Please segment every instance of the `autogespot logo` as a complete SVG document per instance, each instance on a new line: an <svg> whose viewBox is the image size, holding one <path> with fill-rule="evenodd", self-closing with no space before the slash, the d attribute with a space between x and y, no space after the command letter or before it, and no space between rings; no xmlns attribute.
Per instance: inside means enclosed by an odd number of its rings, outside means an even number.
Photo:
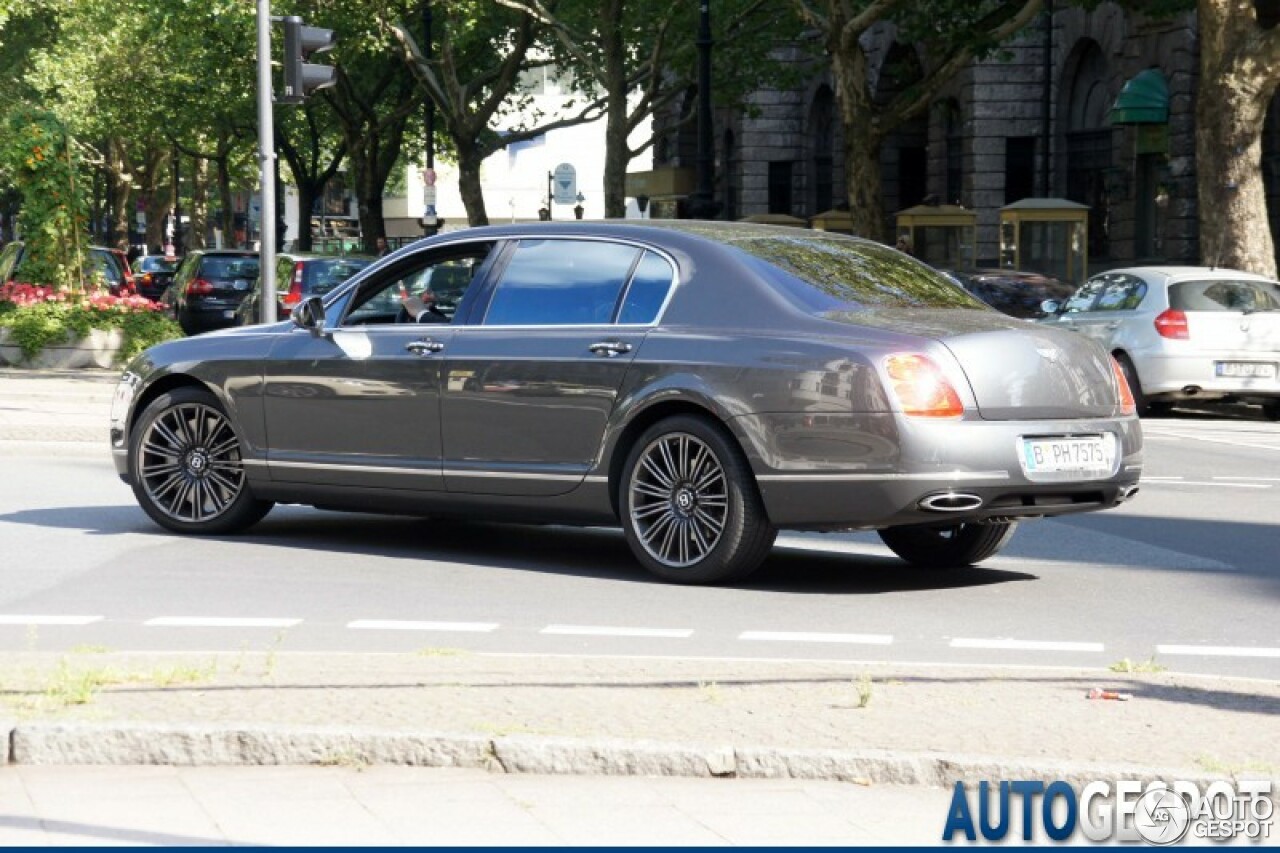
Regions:
<svg viewBox="0 0 1280 853"><path fill-rule="evenodd" d="M1078 832L1088 841L1143 841L1155 845L1171 845L1190 838L1195 843L1226 841L1241 838L1256 842L1269 839L1275 808L1271 781L1214 782L1204 787L1189 781L1155 781L1145 785L1136 780L1088 782L1078 793L1072 785L1062 780L1047 783L1040 781L978 782L975 799L964 782L956 782L941 840L947 841L958 839L1000 841L1019 830L1023 840L1067 841Z"/></svg>

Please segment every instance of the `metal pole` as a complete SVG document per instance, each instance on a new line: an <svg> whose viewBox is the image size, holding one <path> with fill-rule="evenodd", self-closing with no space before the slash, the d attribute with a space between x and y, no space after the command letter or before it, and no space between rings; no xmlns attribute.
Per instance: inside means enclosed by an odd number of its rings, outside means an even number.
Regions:
<svg viewBox="0 0 1280 853"><path fill-rule="evenodd" d="M425 100L424 109L426 167L429 173L434 171L435 152L434 145L435 103L429 95ZM433 20L430 0L423 0L422 14L424 33L422 52L424 59L429 63L433 57ZM434 221L428 220L424 209L424 236L435 236L439 232L438 218Z"/></svg>
<svg viewBox="0 0 1280 853"><path fill-rule="evenodd" d="M276 234L274 160L273 98L271 72L271 27L270 0L257 0L257 82L260 178L261 196L260 219L261 232L260 247L260 316L263 323L276 322L276 293L275 272Z"/></svg>
<svg viewBox="0 0 1280 853"><path fill-rule="evenodd" d="M699 26L697 40L698 62L697 69L698 109L697 120L698 154L696 163L697 187L690 199L690 216L699 219L712 219L718 214L720 206L714 199L714 149L711 95L711 52L713 44L710 25L709 0L700 0L699 11Z"/></svg>

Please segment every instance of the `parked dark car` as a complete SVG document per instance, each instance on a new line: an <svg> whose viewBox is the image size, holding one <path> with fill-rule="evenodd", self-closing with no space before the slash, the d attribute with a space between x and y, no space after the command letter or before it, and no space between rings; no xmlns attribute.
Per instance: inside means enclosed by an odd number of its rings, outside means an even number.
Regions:
<svg viewBox="0 0 1280 853"><path fill-rule="evenodd" d="M178 265L177 259L168 259L161 255L147 255L137 259L134 272L134 282L137 293L154 301L159 301L165 290L172 281Z"/></svg>
<svg viewBox="0 0 1280 853"><path fill-rule="evenodd" d="M277 254L275 280L278 295L277 304L277 317L286 318L290 311L307 297L325 295L373 262L372 258L353 256L323 256L294 253ZM244 299L236 313L235 325L251 325L260 322L260 296L262 281L260 276L255 281L250 295Z"/></svg>
<svg viewBox="0 0 1280 853"><path fill-rule="evenodd" d="M743 578L767 556L778 529L877 529L890 549L914 565L965 566L996 554L1022 519L1110 508L1135 492L1142 464L1142 434L1127 387L1112 358L1092 340L994 312L924 264L877 243L834 234L738 223L546 223L468 229L416 242L368 267L325 296L307 297L285 321L157 344L128 365L116 393L109 431L116 468L148 515L166 529L189 534L228 534L256 524L276 502L427 516L621 526L637 561L662 578L687 584ZM414 323L403 306L411 284L437 272L460 288L452 312L423 311Z"/></svg>
<svg viewBox="0 0 1280 853"><path fill-rule="evenodd" d="M187 254L176 270L173 280L160 299L187 335L234 326L236 309L247 296L260 273L258 252L237 250L196 250Z"/></svg>
<svg viewBox="0 0 1280 853"><path fill-rule="evenodd" d="M1053 277L1034 272L997 269L981 269L965 272L945 270L944 273L956 281L959 285L985 303L1010 316L1034 320L1046 316L1041 304L1047 300L1062 302L1070 298L1077 288L1072 284Z"/></svg>
<svg viewBox="0 0 1280 853"><path fill-rule="evenodd" d="M105 288L113 295L123 295L132 291L133 279L125 253L120 250L104 247L86 247L84 251L83 277L86 282ZM16 240L8 243L0 253L0 283L24 282L22 266L26 253L24 241ZM26 282L33 284L47 284L47 282Z"/></svg>

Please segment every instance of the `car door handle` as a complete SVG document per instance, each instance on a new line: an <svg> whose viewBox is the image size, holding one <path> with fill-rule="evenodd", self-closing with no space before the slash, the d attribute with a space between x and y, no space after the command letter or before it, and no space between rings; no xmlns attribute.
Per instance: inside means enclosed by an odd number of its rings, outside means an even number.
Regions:
<svg viewBox="0 0 1280 853"><path fill-rule="evenodd" d="M590 345L589 350L598 356L611 357L631 351L632 347L630 343L623 341L602 341Z"/></svg>
<svg viewBox="0 0 1280 853"><path fill-rule="evenodd" d="M410 352L423 357L433 353L438 353L444 349L444 344L438 341L432 340L416 340L405 345L405 349Z"/></svg>

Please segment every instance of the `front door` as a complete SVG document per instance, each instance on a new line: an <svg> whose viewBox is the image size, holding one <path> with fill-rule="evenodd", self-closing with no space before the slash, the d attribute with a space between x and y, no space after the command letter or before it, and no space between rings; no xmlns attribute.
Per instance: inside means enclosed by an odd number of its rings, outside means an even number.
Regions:
<svg viewBox="0 0 1280 853"><path fill-rule="evenodd" d="M265 368L265 412L271 476L277 481L416 490L442 490L440 412L442 360L455 335L451 320L474 275L492 249L491 242L419 253L365 278L354 295L332 311L336 325L319 336L298 328L276 345ZM415 319L405 305L421 309Z"/></svg>

